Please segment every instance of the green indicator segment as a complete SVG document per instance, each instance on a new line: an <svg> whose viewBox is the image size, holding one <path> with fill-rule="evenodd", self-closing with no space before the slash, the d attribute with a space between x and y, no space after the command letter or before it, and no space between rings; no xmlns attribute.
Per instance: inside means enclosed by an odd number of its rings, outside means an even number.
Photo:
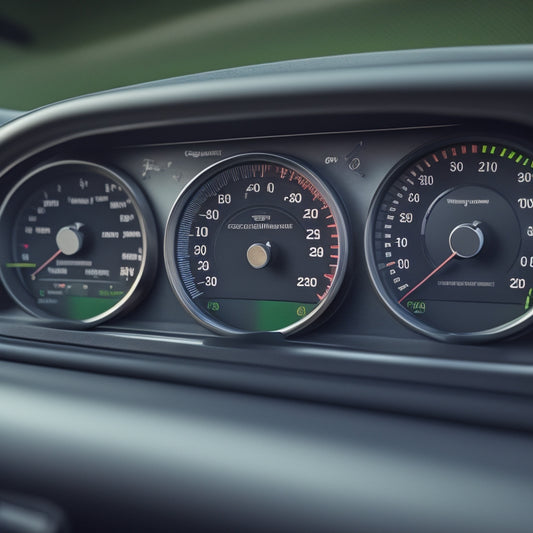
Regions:
<svg viewBox="0 0 533 533"><path fill-rule="evenodd" d="M36 264L34 263L6 263L5 267L6 266L8 268L36 268Z"/></svg>
<svg viewBox="0 0 533 533"><path fill-rule="evenodd" d="M291 325L303 318L313 310L316 304L304 304L297 302L263 301L255 301L255 317L258 331L269 331L281 329Z"/></svg>
<svg viewBox="0 0 533 533"><path fill-rule="evenodd" d="M513 151L508 155L508 159L513 159L516 154L516 153L517 152Z"/></svg>
<svg viewBox="0 0 533 533"><path fill-rule="evenodd" d="M482 153L486 153L488 149L488 146L487 145L483 145L482 148Z"/></svg>
<svg viewBox="0 0 533 533"><path fill-rule="evenodd" d="M215 300L204 300L203 306L211 316L229 325L238 324L237 328L251 331L276 331L290 326L303 319L313 311L318 304L296 302L261 300L221 299Z"/></svg>
<svg viewBox="0 0 533 533"><path fill-rule="evenodd" d="M518 155L518 156L515 161L517 163L518 163L522 160L523 156L522 155Z"/></svg>
<svg viewBox="0 0 533 533"><path fill-rule="evenodd" d="M529 160L529 158L526 158L522 164L524 165L522 166L526 166L528 164Z"/></svg>
<svg viewBox="0 0 533 533"><path fill-rule="evenodd" d="M66 301L67 309L67 318L74 320L85 320L99 315L106 312L119 302L121 298L105 298L76 296L69 296Z"/></svg>
<svg viewBox="0 0 533 533"><path fill-rule="evenodd" d="M504 157L505 153L507 152L507 149L505 148L503 148L500 154L500 157Z"/></svg>
<svg viewBox="0 0 533 533"><path fill-rule="evenodd" d="M528 293L528 295L526 299L525 308L526 312L530 307L532 294L533 294L533 289L530 289Z"/></svg>
<svg viewBox="0 0 533 533"><path fill-rule="evenodd" d="M496 150L496 146L492 146L491 151L490 149L490 154L494 154Z"/></svg>

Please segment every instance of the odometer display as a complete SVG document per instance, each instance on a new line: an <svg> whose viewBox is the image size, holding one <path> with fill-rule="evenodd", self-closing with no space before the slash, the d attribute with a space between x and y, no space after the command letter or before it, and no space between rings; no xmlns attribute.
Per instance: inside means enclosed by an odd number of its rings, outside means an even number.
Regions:
<svg viewBox="0 0 533 533"><path fill-rule="evenodd" d="M385 182L376 197L367 223L366 240L367 258L371 275L378 292L389 308L402 320L417 330L442 340L455 341L477 341L498 337L520 329L531 319L533 308L533 154L506 144L487 142L462 142L433 150L400 166Z"/></svg>
<svg viewBox="0 0 533 533"><path fill-rule="evenodd" d="M228 333L271 331L292 332L302 328L320 315L337 292L346 266L347 242L346 228L337 203L328 189L311 171L294 162L281 157L263 154L251 154L232 158L216 165L198 176L177 200L169 218L165 239L165 259L168 274L176 294L188 310L203 324L219 332Z"/></svg>

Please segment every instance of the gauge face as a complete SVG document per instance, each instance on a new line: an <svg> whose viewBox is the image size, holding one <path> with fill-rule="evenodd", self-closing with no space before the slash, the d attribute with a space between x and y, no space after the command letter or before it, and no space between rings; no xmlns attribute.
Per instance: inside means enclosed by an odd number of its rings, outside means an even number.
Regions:
<svg viewBox="0 0 533 533"><path fill-rule="evenodd" d="M36 170L19 183L3 204L0 217L5 246L0 256L2 277L7 288L20 305L35 315L93 324L111 317L136 302L148 285L155 267L156 249L155 226L147 204L134 185L109 169L91 163L66 161L52 164Z"/></svg>
<svg viewBox="0 0 533 533"><path fill-rule="evenodd" d="M232 158L212 167L197 177L178 199L170 215L165 236L165 258L168 275L177 296L197 320L218 332L228 333L279 331L285 334L301 329L320 316L338 291L346 267L347 253L347 236L345 224L338 205L331 193L313 173L296 163L281 157L263 154L250 154Z"/></svg>
<svg viewBox="0 0 533 533"><path fill-rule="evenodd" d="M439 339L451 341L481 341L506 335L523 328L531 320L533 308L533 154L506 144L485 142L466 142L438 148L398 168L384 184L376 197L367 223L366 238L367 260L372 279L378 292L389 308L403 321L417 330Z"/></svg>

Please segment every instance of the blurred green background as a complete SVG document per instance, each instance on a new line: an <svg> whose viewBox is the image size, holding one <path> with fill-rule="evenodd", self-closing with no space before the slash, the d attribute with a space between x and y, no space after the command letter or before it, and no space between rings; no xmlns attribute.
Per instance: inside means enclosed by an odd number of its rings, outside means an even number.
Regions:
<svg viewBox="0 0 533 533"><path fill-rule="evenodd" d="M153 0L149 2L119 0L80 2L60 0L1 0L0 9L0 108L29 109L72 96L139 82L228 67L296 58L382 50L485 44L513 44L533 42L533 0L484 1L452 0L439 2L428 0L244 0L234 1L200 0Z"/></svg>

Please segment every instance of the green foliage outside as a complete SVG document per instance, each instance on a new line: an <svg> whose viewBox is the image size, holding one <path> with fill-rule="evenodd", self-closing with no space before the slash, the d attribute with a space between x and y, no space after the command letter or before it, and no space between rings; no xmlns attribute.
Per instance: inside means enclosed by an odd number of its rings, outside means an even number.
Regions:
<svg viewBox="0 0 533 533"><path fill-rule="evenodd" d="M450 0L446 1L414 0L243 0L228 2L209 0L154 0L150 2L134 2L125 0L80 2L57 0L3 0L0 6L0 19L15 25L27 34L27 44L17 44L0 36L0 108L29 109L72 96L140 82L215 69L295 58L384 50L472 45L529 43L533 40L533 2L521 0L491 1Z"/></svg>

